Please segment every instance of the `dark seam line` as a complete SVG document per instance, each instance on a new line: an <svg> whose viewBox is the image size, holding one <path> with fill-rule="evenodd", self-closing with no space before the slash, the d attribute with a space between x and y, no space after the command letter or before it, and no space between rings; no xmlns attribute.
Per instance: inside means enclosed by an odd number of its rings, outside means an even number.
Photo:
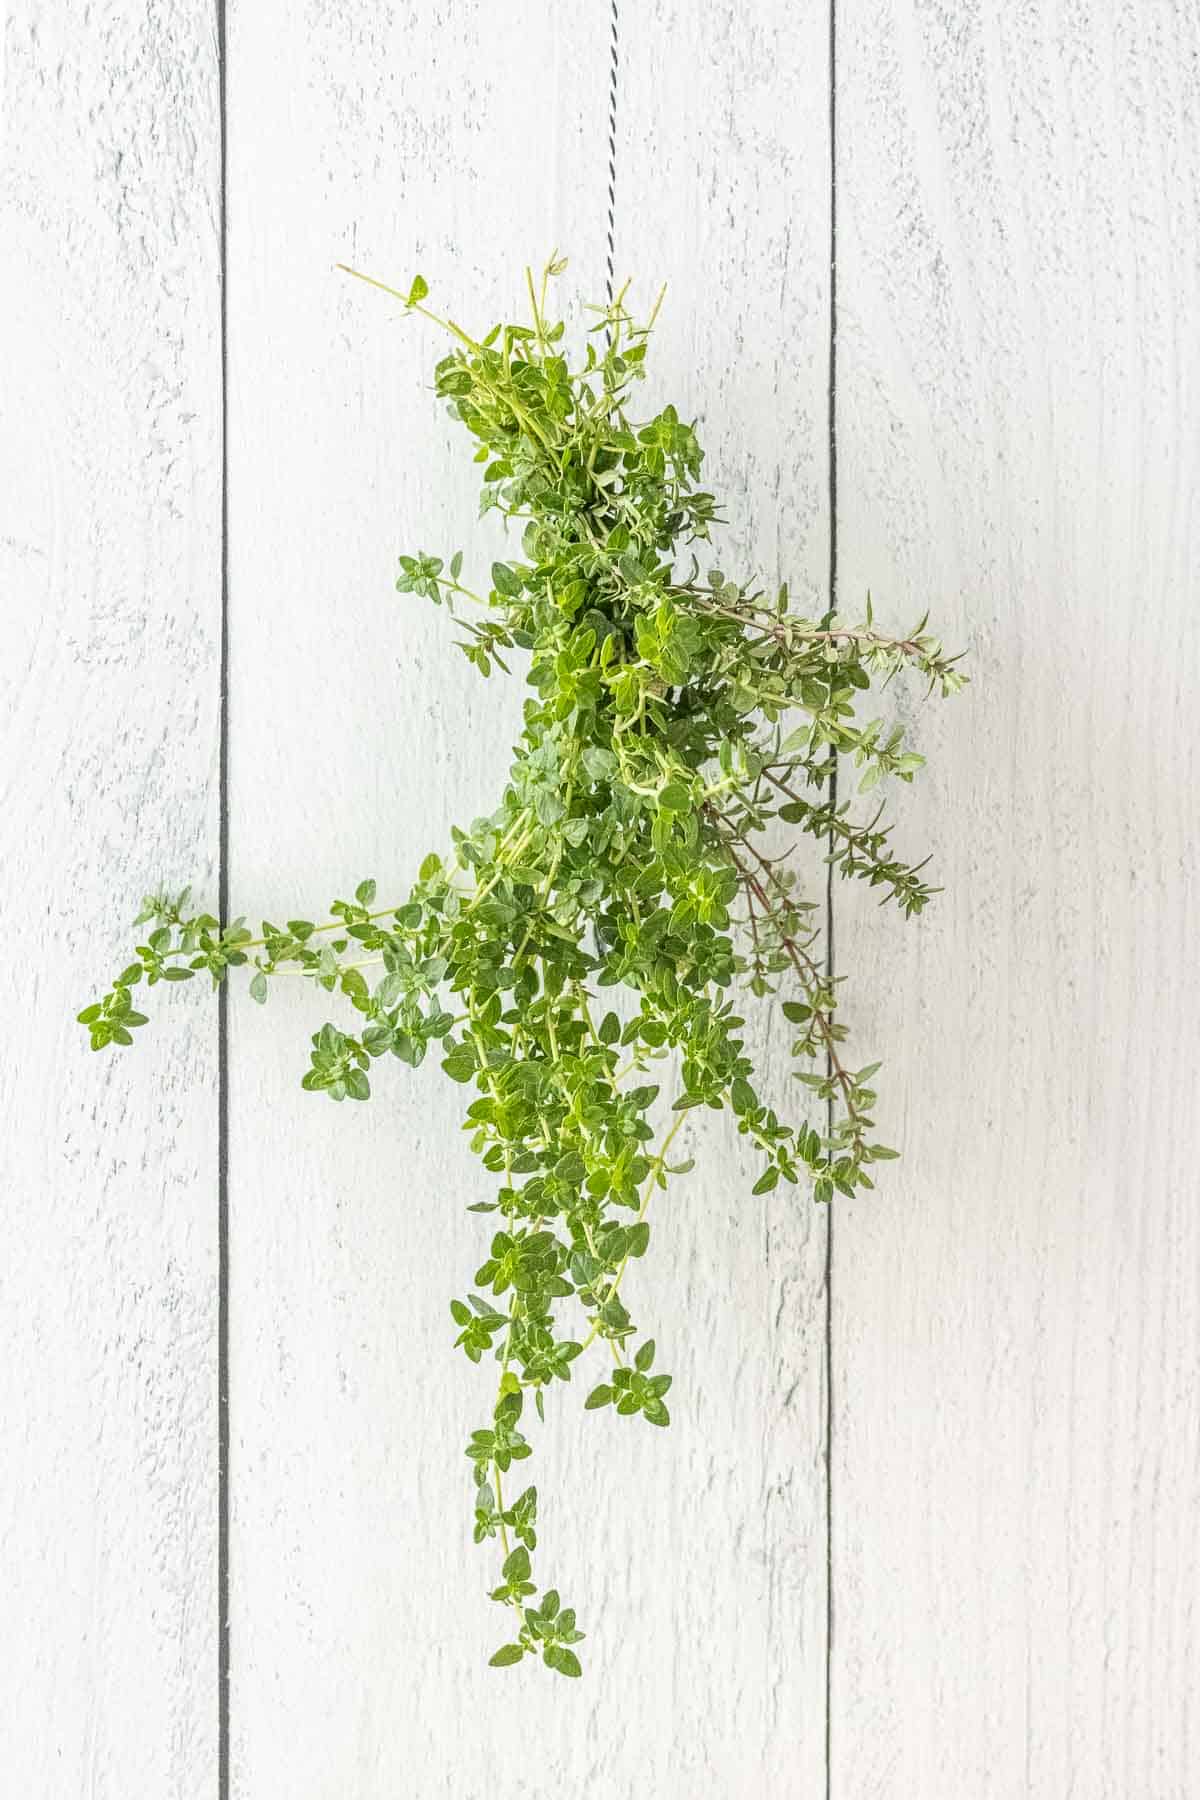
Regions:
<svg viewBox="0 0 1200 1800"><path fill-rule="evenodd" d="M838 552L836 395L837 391L837 150L836 118L837 78L836 0L830 0L829 31L829 139L830 179L828 413L829 609L835 610L837 602ZM833 1339L834 1199L832 1193L828 1205L825 1254L825 1353L826 1387L825 1445L826 1568L825 1669L825 1800L833 1800L832 1748L833 1646L834 1638L833 1467L834 1395ZM835 975L834 866L827 867L825 905L827 981L832 985ZM836 754L832 761L829 783L829 804L835 811L838 803L838 775ZM832 1135L835 1103L827 1101L827 1131ZM831 1051L826 1053L826 1078L833 1076Z"/></svg>
<svg viewBox="0 0 1200 1800"><path fill-rule="evenodd" d="M616 137L619 63L618 32L618 0L611 0L611 44L609 98L609 131L606 290L608 304L611 306L614 296L616 165Z"/></svg>
<svg viewBox="0 0 1200 1800"><path fill-rule="evenodd" d="M222 981L217 995L218 1103L217 1238L218 1534L217 1578L218 1650L218 1800L230 1800L230 1758L229 1527L230 1523L229 1306L229 1180L228 988ZM219 157L218 254L220 361L221 483L220 515L221 567L219 742L218 912L223 928L229 918L229 603L228 520L227 241L227 117L226 70L227 52L225 0L215 0L218 67Z"/></svg>

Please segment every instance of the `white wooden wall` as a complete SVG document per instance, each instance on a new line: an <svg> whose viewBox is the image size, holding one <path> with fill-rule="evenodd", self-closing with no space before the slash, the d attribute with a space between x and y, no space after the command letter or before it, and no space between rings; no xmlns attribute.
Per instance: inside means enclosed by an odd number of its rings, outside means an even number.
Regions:
<svg viewBox="0 0 1200 1800"><path fill-rule="evenodd" d="M218 891L221 616L228 627L228 880L235 911L308 913L370 873L390 892L491 794L518 715L519 691L468 679L438 613L392 594L396 552L475 539L473 472L428 391L429 339L331 269L341 259L402 279L419 267L459 316L486 320L517 303L522 264L567 248L572 294L603 293L610 208L610 5L227 1L224 169L214 0L9 0L0 124L0 669L4 1255L0 1260L0 1788L33 1800L218 1800L218 1170L228 1160L230 1794L253 1800L382 1800L382 1796L834 1797L838 1800L1190 1800L1200 1789L1200 987L1196 975L1200 500L1200 9L1195 0L959 0L618 1L613 231L617 276L670 285L654 390L698 414L730 519L725 562L783 576L820 607L835 546L840 598L906 624L926 606L973 660L968 698L912 717L931 769L904 802L903 842L934 847L946 894L912 927L842 887L834 920L856 1038L886 1060L885 1135L906 1151L875 1195L821 1214L786 1192L755 1201L736 1136L718 1119L693 1131L699 1166L663 1217L637 1297L678 1374L673 1429L650 1442L560 1404L540 1455L551 1564L592 1631L582 1683L488 1670L487 1558L469 1545L461 1441L480 1410L478 1378L450 1355L446 1301L473 1260L481 1182L437 1068L397 1075L351 1117L298 1090L323 995L230 1005L228 1140L219 1138L216 1009L198 989L170 995L136 1056L91 1059L71 1016L121 954L143 890L163 879ZM836 469L830 470L831 321L836 323Z"/></svg>

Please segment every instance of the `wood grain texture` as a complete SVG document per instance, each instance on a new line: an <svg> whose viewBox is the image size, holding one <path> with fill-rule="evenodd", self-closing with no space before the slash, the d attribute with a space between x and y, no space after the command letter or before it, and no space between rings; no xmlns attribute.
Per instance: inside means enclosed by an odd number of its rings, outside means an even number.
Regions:
<svg viewBox="0 0 1200 1800"><path fill-rule="evenodd" d="M1200 1225L1196 1211L1197 1027L1195 946L1200 431L1200 16L1193 5L947 6L910 0L844 0L839 9L839 516L843 605L852 611L870 586L879 616L908 623L926 606L971 651L975 688L917 726L932 764L901 837L934 847L947 890L915 931L840 890L840 957L857 975L848 1013L864 1056L884 1055L885 1136L907 1155L877 1197L840 1205L835 1224L833 1793L859 1800L902 1795L1184 1800L1200 1767L1197 1527L1200 1516Z"/></svg>
<svg viewBox="0 0 1200 1800"><path fill-rule="evenodd" d="M687 1149L698 1165L659 1210L652 1273L638 1273L678 1395L668 1442L638 1445L638 1491L651 1497L653 1522L632 1522L621 1541L622 1508L613 1509L610 1543L633 1585L643 1579L649 1543L657 1578L640 1596L637 1651L672 1720L661 1752L651 1746L644 1711L632 1715L623 1735L629 1794L777 1797L823 1793L825 1758L825 1217L798 1188L752 1197L757 1170L727 1118L694 1114ZM646 409L671 401L696 422L706 452L705 475L727 520L701 562L771 586L787 578L800 608L819 614L828 591L829 120L827 7L814 5L712 8L692 0L662 0L622 14L622 76L618 104L616 281L632 273L645 302L667 281ZM789 1028L746 996L754 1052L772 1100L793 1115L803 1109L791 1072ZM818 855L807 867L809 895L821 899L825 873ZM623 1421L599 1415L616 1445Z"/></svg>
<svg viewBox="0 0 1200 1800"><path fill-rule="evenodd" d="M482 683L455 648L445 613L393 590L400 550L465 548L468 569L488 568L501 540L479 525L470 449L432 394L431 365L445 352L434 330L332 269L338 259L401 282L419 268L452 315L474 325L523 306L523 267L562 245L588 298L602 292L607 22L562 19L541 6L389 6L234 5L230 13L231 811L234 905L307 917L372 873L384 894L405 894L425 853L446 846L450 825L494 804L520 723L520 678ZM472 1544L466 1436L488 1414L490 1378L455 1355L448 1301L477 1264L487 1225L464 1211L487 1187L462 1131L462 1098L436 1066L378 1070L371 1105L348 1112L300 1090L310 1034L330 1011L327 997L307 990L232 1009L231 1215L233 1784L237 1794L306 1800L503 1792L536 1741L548 1794L560 1772L603 1768L607 1722L594 1716L596 1689L485 1668L503 1622L486 1598L496 1559ZM589 1540L595 1461L571 1469L565 1407L554 1410L536 1475L547 1498L543 1569L593 1622L602 1621L606 1565ZM636 1624L623 1589L621 1624L603 1640L612 1655ZM628 1669L606 1704L633 1703ZM513 1736L513 1676L521 1691L523 1731Z"/></svg>
<svg viewBox="0 0 1200 1800"><path fill-rule="evenodd" d="M193 0L69 9L27 0L9 9L4 40L0 194L2 385L0 389L0 898L10 937L0 983L6 1038L0 1081L6 1246L0 1269L0 1410L4 1431L0 1524L4 1586L0 1718L4 1791L28 1796L209 1796L216 1759L215 1018L197 992L160 1011L152 1057L91 1056L73 1014L128 961L129 923L147 888L212 873L216 844L220 410L216 212L218 165L217 81L211 7Z"/></svg>

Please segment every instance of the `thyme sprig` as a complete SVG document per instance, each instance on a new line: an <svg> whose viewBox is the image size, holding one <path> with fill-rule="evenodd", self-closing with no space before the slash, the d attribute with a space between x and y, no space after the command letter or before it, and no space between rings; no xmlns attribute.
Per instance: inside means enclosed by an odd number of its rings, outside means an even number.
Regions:
<svg viewBox="0 0 1200 1800"><path fill-rule="evenodd" d="M522 655L531 692L507 782L494 812L452 832L448 852L427 855L409 892L382 906L369 879L320 920L264 921L259 932L190 908L187 892L149 896L136 922L150 928L109 991L79 1014L95 1049L127 1045L147 1018L134 1007L134 990L246 968L252 997L264 1002L276 977L296 973L345 1002L350 1015L317 1031L303 1085L337 1100L366 1100L386 1058L417 1067L433 1049L449 1078L473 1090L464 1125L496 1188L470 1210L495 1216L486 1255L450 1308L459 1350L498 1366L490 1417L469 1436L476 1542L497 1541L501 1575L490 1596L508 1613L511 1633L491 1660L500 1667L536 1656L562 1675L579 1675L575 1611L533 1581L539 1501L533 1484L509 1494L509 1476L531 1456L527 1418L599 1338L612 1365L584 1403L666 1427L671 1380L625 1306L626 1275L652 1241L651 1199L692 1166L671 1157L690 1108L728 1108L763 1160L755 1194L805 1179L819 1202L871 1186L873 1165L896 1153L874 1139L875 1063L852 1068L816 922L793 862L765 848L782 820L843 876L867 881L910 916L936 891L890 848L891 825L828 796L838 758L860 769L859 793L889 776L908 783L922 764L897 725L859 717L863 696L905 672L950 695L965 679L923 620L898 637L879 631L868 599L863 621L793 612L785 586L771 596L679 555L709 539L718 503L699 483L703 455L694 429L671 405L644 421L630 411L654 320L635 321L622 289L573 351L547 312L548 283L565 265L553 259L530 294L530 319L475 337L425 306L429 288L419 275L405 294L372 282L449 334L450 348L435 369L437 391L478 445L484 514L495 509L519 532L520 554L492 564L488 582L463 582L464 555L403 554L396 587L446 607L468 661L484 676ZM738 987L779 998L800 1080L827 1109L827 1124L786 1120L759 1090L735 998ZM665 1063L674 1071L669 1099L654 1074Z"/></svg>

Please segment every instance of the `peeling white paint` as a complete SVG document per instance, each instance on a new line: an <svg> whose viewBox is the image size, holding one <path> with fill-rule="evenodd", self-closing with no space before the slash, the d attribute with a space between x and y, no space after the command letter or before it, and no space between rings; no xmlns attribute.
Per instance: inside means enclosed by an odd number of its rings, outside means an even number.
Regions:
<svg viewBox="0 0 1200 1800"><path fill-rule="evenodd" d="M3 1255L0 1259L0 1535L4 1628L0 1638L0 1786L15 1796L209 1797L216 1760L215 1017L199 992L162 1011L151 1054L93 1058L73 1015L129 960L130 924L143 892L163 880L212 887L216 847L217 656L220 598L220 398L216 217L218 178L215 47L210 5L180 0L155 6L19 4L6 19L0 195L2 377L0 381L0 892L8 949L0 969Z"/></svg>

